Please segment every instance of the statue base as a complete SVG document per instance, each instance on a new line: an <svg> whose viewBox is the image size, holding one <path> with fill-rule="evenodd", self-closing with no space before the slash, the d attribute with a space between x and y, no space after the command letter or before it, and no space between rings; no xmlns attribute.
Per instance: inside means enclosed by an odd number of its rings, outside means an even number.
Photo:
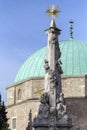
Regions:
<svg viewBox="0 0 87 130"><path fill-rule="evenodd" d="M33 124L34 130L70 130L70 129L72 126L72 122L71 118L62 118L56 121L50 121L50 119L46 120L48 119L41 119L41 120L37 118L35 118L33 122Z"/></svg>
<svg viewBox="0 0 87 130"><path fill-rule="evenodd" d="M34 130L70 130L70 129L72 126L72 119L68 117L70 116L67 115L66 108L66 107L64 103L64 98L62 93L60 93L60 97L56 103L57 104L56 107L50 107L49 101L49 97L48 93L43 93L42 97L41 95L41 101L40 99L41 104L40 104L38 112L37 117L34 118L33 123Z"/></svg>

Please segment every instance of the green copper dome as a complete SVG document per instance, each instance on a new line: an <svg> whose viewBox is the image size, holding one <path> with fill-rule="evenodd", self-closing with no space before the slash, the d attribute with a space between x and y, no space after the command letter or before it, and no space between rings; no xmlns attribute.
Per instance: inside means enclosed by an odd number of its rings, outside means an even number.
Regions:
<svg viewBox="0 0 87 130"><path fill-rule="evenodd" d="M63 76L77 76L86 75L87 73L87 43L85 42L81 42L71 39L72 40L62 41L58 44L60 44L61 56L62 66L63 72ZM43 47L43 48L39 50L36 52L26 60L19 70L16 76L14 81L15 83L29 78L36 77L44 77L45 72L44 69L44 61L46 54L46 47Z"/></svg>

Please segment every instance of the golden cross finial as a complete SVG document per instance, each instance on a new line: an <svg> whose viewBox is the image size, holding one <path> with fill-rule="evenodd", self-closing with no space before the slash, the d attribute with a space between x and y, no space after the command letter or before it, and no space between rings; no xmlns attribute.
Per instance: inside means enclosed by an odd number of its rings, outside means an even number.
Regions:
<svg viewBox="0 0 87 130"><path fill-rule="evenodd" d="M53 17L51 18L53 19L57 16L58 16L59 11L60 12L58 7L54 6L53 4L51 8L50 6L47 10L48 17L49 16Z"/></svg>

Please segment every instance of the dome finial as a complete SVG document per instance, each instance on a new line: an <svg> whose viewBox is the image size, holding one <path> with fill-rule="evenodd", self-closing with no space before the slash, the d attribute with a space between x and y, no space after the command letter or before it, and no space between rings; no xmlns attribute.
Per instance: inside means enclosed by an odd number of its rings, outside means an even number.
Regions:
<svg viewBox="0 0 87 130"><path fill-rule="evenodd" d="M73 39L73 23L74 23L71 19L69 22L70 26L69 24L70 32L70 39Z"/></svg>

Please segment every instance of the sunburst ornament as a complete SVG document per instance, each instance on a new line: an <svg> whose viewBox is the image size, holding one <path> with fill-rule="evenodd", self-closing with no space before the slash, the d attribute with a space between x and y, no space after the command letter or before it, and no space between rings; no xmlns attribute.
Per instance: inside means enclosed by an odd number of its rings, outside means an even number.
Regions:
<svg viewBox="0 0 87 130"><path fill-rule="evenodd" d="M53 5L51 6L53 7L49 7L47 10L47 13L50 18L51 16L53 20L56 16L58 16L59 11L60 12L59 8Z"/></svg>

